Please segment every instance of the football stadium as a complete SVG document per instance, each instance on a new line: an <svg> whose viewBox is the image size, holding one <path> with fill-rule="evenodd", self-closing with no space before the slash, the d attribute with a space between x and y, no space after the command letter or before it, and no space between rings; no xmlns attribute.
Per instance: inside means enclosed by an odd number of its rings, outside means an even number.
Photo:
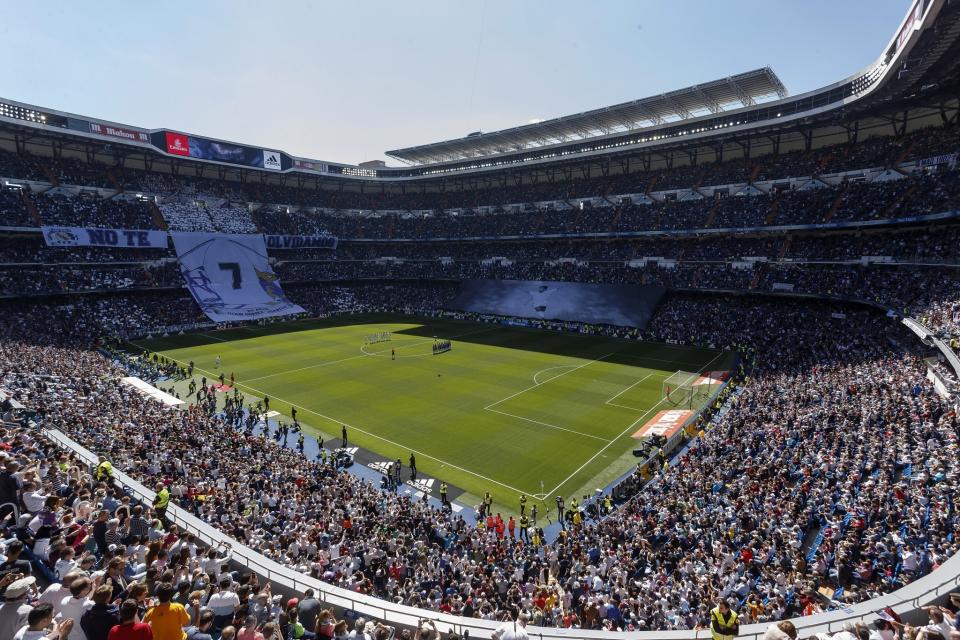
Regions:
<svg viewBox="0 0 960 640"><path fill-rule="evenodd" d="M516 96L568 114L450 136L437 133L501 115L425 99L414 107L437 126L405 127L385 101L383 160L342 162L305 155L315 105L292 99L237 127L236 96L184 91L190 100L129 102L119 83L78 93L66 89L76 78L29 74L29 85L52 84L50 103L0 92L0 640L390 640L620 638L635 640L958 640L960 634L960 214L960 4L955 0L906 0L856 74L839 59L829 80L795 94L770 65L702 81L670 72L670 90L637 88L631 100L580 110L582 96ZM271 72L280 86L332 68L341 82L414 83L415 70L350 64L350 55L326 53ZM146 61L151 33L102 33L106 49L82 48L78 70L97 54ZM183 78L223 76L240 88L263 81L237 54L236 69L199 59ZM32 22L37 57L70 11ZM715 44L716 62L738 59L735 43ZM492 30L483 53L511 45ZM614 4L597 3L596 22L610 21ZM514 91L484 80L476 93ZM265 34L258 55L280 57Z"/></svg>

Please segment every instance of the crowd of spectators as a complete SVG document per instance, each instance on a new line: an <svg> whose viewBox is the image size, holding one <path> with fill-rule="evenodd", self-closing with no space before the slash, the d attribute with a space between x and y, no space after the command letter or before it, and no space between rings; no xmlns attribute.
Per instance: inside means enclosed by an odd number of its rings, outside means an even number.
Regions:
<svg viewBox="0 0 960 640"><path fill-rule="evenodd" d="M252 216L256 224L267 233L275 234L296 235L306 236L323 234L326 232L321 228L322 224L315 213L304 211L291 211L284 207L276 207L264 206L253 212Z"/></svg>
<svg viewBox="0 0 960 640"><path fill-rule="evenodd" d="M594 262L620 262L651 257L686 261L727 262L755 256L769 260L860 261L864 256L889 258L894 262L960 264L960 235L956 226L941 225L933 228L883 231L786 234L725 235L698 237L556 240L433 242L412 243L340 241L335 251L327 249L279 250L272 252L278 261L289 262L304 260L374 260L385 257L431 261L448 258L458 261L480 261L500 257L515 261L548 261L563 258Z"/></svg>
<svg viewBox="0 0 960 640"><path fill-rule="evenodd" d="M798 150L749 158L731 158L719 163L709 158L698 165L630 172L626 175L585 177L577 174L562 182L518 185L504 184L493 186L465 185L462 190L395 194L308 190L270 185L252 184L246 187L247 197L257 202L348 210L403 210L472 209L485 206L501 206L509 204L590 198L611 198L616 195L696 188L705 185L742 185L752 182L815 176L859 169L892 167L896 164L954 152L958 149L956 125L916 130L900 137L872 136L858 142L826 146L807 152Z"/></svg>
<svg viewBox="0 0 960 640"><path fill-rule="evenodd" d="M741 393L706 423L698 443L606 519L578 521L549 543L535 530L523 541L471 526L457 514L393 494L252 430L250 420L203 400L184 410L170 409L117 382L122 372L105 356L89 349L99 323L89 319L78 332L76 317L28 307L8 309L2 319L5 340L0 346L0 387L31 409L44 427L60 429L129 475L163 486L176 503L267 556L330 584L425 609L495 620L520 609L533 625L602 629L685 629L709 626L709 610L722 598L732 603L744 622L774 621L884 594L935 569L957 549L958 418L926 382L923 362L887 339L897 326L879 315L822 305L686 295L669 297L640 338L724 345L739 350L748 366L738 377ZM102 605L142 596L138 612L157 631L157 610L171 599L188 607L180 623L224 634L271 623L287 627L302 603L278 603L253 575L228 572L229 549L205 553L190 536L162 526L148 506L136 507L29 429L3 433L22 466L11 469L31 515L5 524L9 566L21 568L12 539L27 537L34 571L52 580L53 620L73 619L79 628L104 584L113 589ZM413 287L319 287L312 294L323 312L430 308L452 294L449 286L421 284ZM29 607L42 604L42 594L30 595L32 584L12 583L17 624L29 624ZM48 462L30 470L38 451ZM325 622L306 625L326 634Z"/></svg>
<svg viewBox="0 0 960 640"><path fill-rule="evenodd" d="M96 264L92 265L65 264L42 266L8 266L0 269L0 295L9 296L28 294L47 294L121 290L135 288L158 288L183 287L183 280L178 265L174 260L157 264L120 265L116 266Z"/></svg>
<svg viewBox="0 0 960 640"><path fill-rule="evenodd" d="M632 266L619 262L494 261L486 264L482 261L451 262L435 260L412 261L333 261L289 262L278 265L277 272L283 281L290 283L318 281L348 281L364 279L436 279L457 281L471 279L544 280L643 285L657 284L674 290L701 289L776 291L856 299L911 312L920 300L926 301L921 306L950 304L960 286L955 267L934 267L912 268L881 263L873 266L805 263L756 263L753 268L742 268L728 262L679 262L669 268L654 263Z"/></svg>
<svg viewBox="0 0 960 640"><path fill-rule="evenodd" d="M83 226L122 229L155 229L151 207L147 201L124 199L103 199L98 196L81 194L76 196L58 195L46 195L33 193L28 196L36 207L43 225Z"/></svg>
<svg viewBox="0 0 960 640"><path fill-rule="evenodd" d="M835 185L820 183L812 188L709 197L693 196L689 198L635 203L608 200L600 203L565 203L546 208L496 209L492 211L432 210L426 213L398 212L340 212L308 211L290 212L285 209L265 208L254 214L265 233L296 234L315 234L328 232L342 239L419 239L512 236L529 237L551 234L669 231L846 222L909 217L954 210L960 201L960 172L954 170L919 171L909 176L875 182L845 182Z"/></svg>
<svg viewBox="0 0 960 640"><path fill-rule="evenodd" d="M3 226L20 227L36 227L36 222L25 205L20 189L10 188L0 186L0 213L2 217Z"/></svg>
<svg viewBox="0 0 960 640"><path fill-rule="evenodd" d="M0 238L0 265L32 263L36 264L55 265L67 263L115 263L119 262L136 263L148 263L167 258L175 258L175 254L166 248L134 249L130 248L66 246L47 246L40 236L15 236L8 238Z"/></svg>
<svg viewBox="0 0 960 640"><path fill-rule="evenodd" d="M479 189L470 193L482 203L488 193L493 210L480 210L475 206L433 206L414 212L402 195L382 193L362 196L383 201L379 206L344 211L327 203L306 202L306 206L322 206L326 209L292 210L286 206L265 205L251 215L245 204L230 204L255 197L280 202L292 192L307 194L293 188L258 184L241 193L228 183L202 178L179 178L129 170L130 175L140 175L163 196L162 214L172 230L184 231L219 231L237 233L319 234L328 232L345 239L419 239L617 232L668 231L890 219L954 210L960 198L960 172L946 168L916 171L905 177L896 171L879 181L845 181L835 185L816 183L818 188L775 190L765 194L752 189L705 198L694 192L678 198L636 204L613 196L624 193L625 183L609 188L593 203L565 196L549 208L533 208L534 194L524 194L524 199L509 199L510 187ZM153 228L157 225L151 204L137 200L103 199L95 195L32 195L42 223L88 225L130 228ZM737 160L717 165L675 169L669 174L686 182L717 184L725 167L738 165ZM19 224L34 224L32 216L16 199L16 192L4 196ZM872 157L870 140L846 155L864 161L864 155ZM643 181L662 189L671 181L647 177ZM423 193L409 197L452 197L448 194ZM501 209L508 202L527 204L518 208ZM886 142L899 150L911 144ZM572 190L576 180L561 188ZM23 163L32 166L36 159L30 158Z"/></svg>
<svg viewBox="0 0 960 640"><path fill-rule="evenodd" d="M169 229L173 231L194 232L215 232L245 234L257 233L258 229L251 218L249 210L244 206L221 202L217 203L204 200L169 201L160 205L160 209Z"/></svg>
<svg viewBox="0 0 960 640"><path fill-rule="evenodd" d="M960 521L953 499L960 489L960 421L954 408L934 391L916 338L880 312L834 303L697 293L692 290L780 291L865 300L915 317L957 349L960 345L959 236L955 226L845 233L507 242L496 237L744 227L892 219L955 210L960 206L960 170L946 168L800 188L700 198L693 192L651 203L621 202L618 196L879 168L958 151L960 127L954 125L804 151L608 176L458 190L359 193L167 175L100 163L0 152L0 177L50 182L53 196L0 187L3 226L61 225L151 229L163 226L148 202L55 190L68 184L158 195L163 221L173 231L310 235L331 233L342 239L337 250L272 251L288 295L312 315L372 312L439 314L456 296L461 279L484 278L662 285L672 289L645 330L533 320L541 328L730 348L741 356L731 390L697 420L697 439L667 465L637 470L613 511L576 518L551 541L534 523L517 538L473 525L455 512L388 491L332 464L333 456L309 459L283 439L256 428L260 399L235 395L226 408L205 388L184 408L170 408L119 382L128 372L154 379L166 369L104 349L105 345L208 321L184 288L170 252L45 247L35 238L12 236L0 246L0 492L0 640L124 640L128 638L253 640L441 638L433 622L412 633L369 620L340 620L310 593L288 600L252 573L232 570L230 546L238 542L323 583L434 612L563 628L614 630L706 629L718 602L730 603L744 622L770 623L874 598L928 574L957 552ZM885 619L873 629L846 627L835 640L953 640L944 611L933 609L928 628L912 630ZM211 550L164 519L167 498L217 528L233 542ZM111 481L113 467L157 488L161 497L153 505L137 504ZM60 430L101 457L94 469L53 443L39 427ZM488 237L484 242L350 242L350 241ZM767 640L797 640L789 622L771 626ZM30 301L24 294L95 293ZM627 264L650 256L677 264ZM14 410L9 397L26 405L29 415ZM879 264L858 264L864 256L880 257ZM501 321L463 313L466 320ZM271 203L252 211L245 202ZM530 203L560 201L547 209Z"/></svg>

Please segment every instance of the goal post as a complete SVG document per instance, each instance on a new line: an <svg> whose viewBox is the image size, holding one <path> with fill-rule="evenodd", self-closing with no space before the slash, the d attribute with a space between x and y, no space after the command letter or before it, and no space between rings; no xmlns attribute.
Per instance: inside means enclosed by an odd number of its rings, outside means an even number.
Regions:
<svg viewBox="0 0 960 640"><path fill-rule="evenodd" d="M679 370L662 381L661 398L664 403L676 407L693 408L703 386L695 384L700 377L699 373Z"/></svg>

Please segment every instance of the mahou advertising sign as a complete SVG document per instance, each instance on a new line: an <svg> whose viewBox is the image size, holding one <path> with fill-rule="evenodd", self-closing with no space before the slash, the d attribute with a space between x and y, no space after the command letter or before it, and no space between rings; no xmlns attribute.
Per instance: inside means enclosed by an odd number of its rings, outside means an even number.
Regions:
<svg viewBox="0 0 960 640"><path fill-rule="evenodd" d="M104 124L91 122L89 125L91 133L129 140L132 141L150 143L150 138L147 132Z"/></svg>

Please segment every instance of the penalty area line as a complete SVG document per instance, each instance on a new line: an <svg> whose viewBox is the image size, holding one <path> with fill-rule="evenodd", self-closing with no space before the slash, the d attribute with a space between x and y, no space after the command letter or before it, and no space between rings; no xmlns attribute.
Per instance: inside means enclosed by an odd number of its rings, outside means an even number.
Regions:
<svg viewBox="0 0 960 640"><path fill-rule="evenodd" d="M550 367L542 369L535 373L533 377L533 381L535 385L545 384L553 378L551 378L542 383L538 381L538 376L546 372L559 369L572 368L576 367L578 365L571 364L569 365L562 365Z"/></svg>
<svg viewBox="0 0 960 640"><path fill-rule="evenodd" d="M576 366L571 369L551 378L547 382L551 382L568 374L605 359L615 354L611 352L600 357ZM536 383L530 386L508 396L492 403L484 407L486 411L513 398L545 384L546 382L541 384Z"/></svg>
<svg viewBox="0 0 960 640"><path fill-rule="evenodd" d="M543 426L589 438L591 438L605 442L609 442L604 438L591 434L590 434L559 426L518 415L491 408L485 409L485 410Z"/></svg>

